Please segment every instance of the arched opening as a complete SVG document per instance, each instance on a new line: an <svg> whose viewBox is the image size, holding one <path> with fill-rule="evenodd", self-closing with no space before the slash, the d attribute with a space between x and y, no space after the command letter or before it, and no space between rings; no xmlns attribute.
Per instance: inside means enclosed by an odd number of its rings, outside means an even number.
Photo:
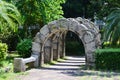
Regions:
<svg viewBox="0 0 120 80"><path fill-rule="evenodd" d="M68 31L66 35L65 41L66 45L65 44L66 49L65 47L65 52L67 56L85 56L85 51L84 46L81 39L80 39L78 35L71 31Z"/></svg>
<svg viewBox="0 0 120 80"><path fill-rule="evenodd" d="M70 55L67 53L71 52L72 55L77 55L79 58L83 51L85 57L84 58L84 59L86 66L94 66L95 59L93 54L97 47L98 49L99 45L98 46L100 39L98 33L96 32L100 31L96 29L96 27L89 22L84 19L80 18L72 19L74 18L69 18L67 19L63 19L57 20L52 22L47 25L44 26L37 35L36 34L35 41L33 43L32 50L34 55L35 54L36 56L36 52L41 54L37 56L40 56L40 58L38 58L41 66L45 63L49 62L53 60L58 60L60 58L64 58L65 56L66 55ZM71 46L68 47L64 45L67 44L68 43L70 45L69 42L69 40L67 40L67 36L69 39L69 36L71 37L70 42L71 41L75 41L72 43L80 44L77 46L82 46L80 47L74 48L79 50L77 51L76 49L72 54L72 51L67 51L69 50L73 50L74 46ZM66 49L70 47L72 47L72 48L65 51L65 47L66 47ZM85 23L83 24L78 21L82 21ZM86 24L90 24L89 26ZM38 46L36 49L36 45ZM72 37L73 35L75 38ZM67 34L72 34L70 35ZM66 41L65 39L66 37ZM83 45L84 43L84 47ZM93 31L94 30L96 31ZM79 54L76 54L77 53Z"/></svg>

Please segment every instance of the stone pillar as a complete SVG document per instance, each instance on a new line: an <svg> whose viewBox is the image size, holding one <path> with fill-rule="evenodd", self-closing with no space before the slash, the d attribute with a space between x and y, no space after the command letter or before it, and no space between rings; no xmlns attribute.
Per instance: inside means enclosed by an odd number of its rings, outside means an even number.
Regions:
<svg viewBox="0 0 120 80"><path fill-rule="evenodd" d="M58 42L56 38L54 41L53 39L53 46L52 44L53 48L53 60L58 60L59 59L58 50Z"/></svg>
<svg viewBox="0 0 120 80"><path fill-rule="evenodd" d="M89 33L87 32L85 33L84 34L82 38L84 42L85 49L86 59L86 66L89 67L94 67L95 65L95 60L94 53L96 49L96 45L94 39L95 39L93 34L90 32Z"/></svg>
<svg viewBox="0 0 120 80"><path fill-rule="evenodd" d="M35 39L37 39L36 42L32 42L32 56L34 56L38 59L37 60L35 63L35 67L37 67L41 65L41 55L42 43L41 44L38 38Z"/></svg>
<svg viewBox="0 0 120 80"><path fill-rule="evenodd" d="M53 59L53 45L52 47L53 43L53 40L51 38L51 44L50 55L50 60L52 63Z"/></svg>
<svg viewBox="0 0 120 80"><path fill-rule="evenodd" d="M51 42L52 44L51 39L49 39L45 42L44 51L44 59L45 63L50 63L52 61L53 57L51 51Z"/></svg>
<svg viewBox="0 0 120 80"><path fill-rule="evenodd" d="M65 39L66 35L65 37L66 33L62 35L62 53L61 58L64 58L65 56Z"/></svg>
<svg viewBox="0 0 120 80"><path fill-rule="evenodd" d="M63 33L62 36L60 40L59 39L60 45L60 49L59 47L60 54L60 58L64 58L65 56L65 38Z"/></svg>
<svg viewBox="0 0 120 80"><path fill-rule="evenodd" d="M41 46L39 47L41 48L40 53L40 58L39 56L40 60L39 58L40 66L41 68L44 64L44 51L42 51L42 49L43 43L40 43Z"/></svg>
<svg viewBox="0 0 120 80"><path fill-rule="evenodd" d="M40 53L40 66L41 68L44 64L44 52L42 50Z"/></svg>
<svg viewBox="0 0 120 80"><path fill-rule="evenodd" d="M59 60L60 56L60 49L61 51L60 47L61 49L60 41L60 37L58 37L57 42L57 57Z"/></svg>
<svg viewBox="0 0 120 80"><path fill-rule="evenodd" d="M59 42L59 48L60 58L64 57L63 56L63 55L62 51L63 53L62 49L63 50L62 46L63 48L62 39L60 39Z"/></svg>

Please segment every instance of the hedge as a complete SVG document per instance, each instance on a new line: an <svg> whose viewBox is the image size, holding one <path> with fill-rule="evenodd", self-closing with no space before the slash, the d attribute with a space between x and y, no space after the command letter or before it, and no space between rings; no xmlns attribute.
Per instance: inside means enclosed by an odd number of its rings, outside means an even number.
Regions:
<svg viewBox="0 0 120 80"><path fill-rule="evenodd" d="M111 48L107 49L99 49L95 51L95 60L96 68L99 69L112 70L120 70L120 48L115 49Z"/></svg>

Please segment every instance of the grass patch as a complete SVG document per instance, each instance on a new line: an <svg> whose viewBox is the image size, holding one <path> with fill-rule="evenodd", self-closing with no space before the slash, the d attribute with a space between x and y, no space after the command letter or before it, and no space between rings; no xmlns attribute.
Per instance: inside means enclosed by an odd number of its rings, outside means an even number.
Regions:
<svg viewBox="0 0 120 80"><path fill-rule="evenodd" d="M65 57L61 59L66 60L69 58L65 56Z"/></svg>
<svg viewBox="0 0 120 80"><path fill-rule="evenodd" d="M61 62L65 61L64 57L62 60L61 58L56 61Z"/></svg>
<svg viewBox="0 0 120 80"><path fill-rule="evenodd" d="M50 65L54 65L59 62L55 61L53 61L49 63L46 63L42 66L45 67L49 67Z"/></svg>
<svg viewBox="0 0 120 80"><path fill-rule="evenodd" d="M14 53L8 54L6 58L6 59L1 62L0 63L1 63L0 66L0 80L19 80L21 79L16 79L16 76L23 74L21 73L14 73L13 70L13 62L14 58L19 57L20 57L16 52Z"/></svg>

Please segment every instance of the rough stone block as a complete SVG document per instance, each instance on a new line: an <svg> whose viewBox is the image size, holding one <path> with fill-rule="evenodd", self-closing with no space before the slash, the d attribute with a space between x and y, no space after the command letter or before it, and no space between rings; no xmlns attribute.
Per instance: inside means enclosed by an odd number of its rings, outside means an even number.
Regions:
<svg viewBox="0 0 120 80"><path fill-rule="evenodd" d="M41 48L40 43L32 42L32 51L35 52L40 52Z"/></svg>
<svg viewBox="0 0 120 80"><path fill-rule="evenodd" d="M25 63L23 62L23 58L15 58L14 61L14 72L21 72L25 71Z"/></svg>

